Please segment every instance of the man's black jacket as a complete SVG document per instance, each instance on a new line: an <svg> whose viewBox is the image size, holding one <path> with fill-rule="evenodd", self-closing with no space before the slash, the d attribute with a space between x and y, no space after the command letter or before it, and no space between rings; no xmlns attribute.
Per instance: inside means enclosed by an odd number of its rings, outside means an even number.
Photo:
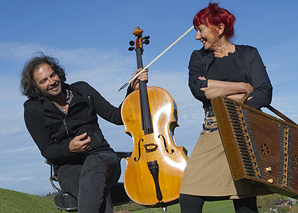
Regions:
<svg viewBox="0 0 298 213"><path fill-rule="evenodd" d="M112 105L99 94L95 89L85 82L78 82L71 85L63 84L63 87L72 91L73 97L71 101L66 115L60 110L48 99L43 96L28 99L24 104L24 115L25 123L33 139L44 157L57 165L62 165L66 163L70 163L74 160L81 157L82 154L71 153L69 149L69 143L74 137L87 132L91 138L92 146L91 152L102 150L112 150L103 135L98 123L97 115L115 124L119 125L123 124L121 117L121 105L117 108ZM129 87L128 92L133 90Z"/></svg>

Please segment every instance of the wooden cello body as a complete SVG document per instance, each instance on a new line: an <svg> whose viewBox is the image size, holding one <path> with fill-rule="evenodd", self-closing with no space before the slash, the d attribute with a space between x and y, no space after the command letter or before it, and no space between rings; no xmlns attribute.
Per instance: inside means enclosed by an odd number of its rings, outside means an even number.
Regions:
<svg viewBox="0 0 298 213"><path fill-rule="evenodd" d="M126 129L125 132L131 136L133 140L133 148L132 155L126 159L126 168L124 176L124 187L129 197L135 202L142 205L151 206L167 206L168 203L172 203L178 201L180 187L184 170L187 160L186 150L182 147L177 147L174 138L174 130L178 125L177 121L178 117L178 109L175 101L167 91L159 87L147 87L145 82L139 82L140 86L139 90L133 92L127 96L122 105L122 119ZM136 49L138 62L138 68L143 67L140 55L142 50Z"/></svg>

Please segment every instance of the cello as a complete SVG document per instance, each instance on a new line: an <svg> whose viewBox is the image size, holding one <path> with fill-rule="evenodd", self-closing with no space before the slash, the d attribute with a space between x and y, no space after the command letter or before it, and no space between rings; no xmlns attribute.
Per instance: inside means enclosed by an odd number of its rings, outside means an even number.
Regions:
<svg viewBox="0 0 298 213"><path fill-rule="evenodd" d="M188 159L185 147L177 147L174 137L174 129L178 126L178 110L176 102L167 91L162 88L154 86L147 87L146 82L139 81L139 89L129 94L123 102L121 112L122 119L125 126L125 132L131 136L133 140L133 148L132 155L126 159L126 167L124 177L124 185L127 195L136 203L146 206L158 206L165 207L178 201L181 182L184 170ZM137 59L137 68L143 68L142 56L143 52L143 44L149 44L149 37L142 37L143 30L137 27L133 33L137 37L134 43L131 40L130 45L135 45L129 50L135 50Z"/></svg>

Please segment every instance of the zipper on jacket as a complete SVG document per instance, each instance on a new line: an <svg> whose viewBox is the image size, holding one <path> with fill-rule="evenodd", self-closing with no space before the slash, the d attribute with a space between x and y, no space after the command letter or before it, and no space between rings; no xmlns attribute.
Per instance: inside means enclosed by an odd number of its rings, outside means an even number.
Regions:
<svg viewBox="0 0 298 213"><path fill-rule="evenodd" d="M87 101L77 101L77 102L70 104L69 105L68 110L65 114L65 117L63 118L63 122L66 132L66 133L68 136L70 142L71 140L68 129L66 121L66 119L68 115L71 108L75 105L79 103L83 103ZM91 102L90 97L90 96L88 96L88 98Z"/></svg>
<svg viewBox="0 0 298 213"><path fill-rule="evenodd" d="M101 144L101 141L99 137L96 133L95 131L94 134Z"/></svg>
<svg viewBox="0 0 298 213"><path fill-rule="evenodd" d="M65 129L70 141L71 141L70 136L69 138L69 133L66 122L66 117L65 119L64 117L63 122Z"/></svg>
<svg viewBox="0 0 298 213"><path fill-rule="evenodd" d="M93 106L92 102L91 97L89 94L87 97L89 102L88 104L88 108L87 115L89 119L91 116L91 106Z"/></svg>

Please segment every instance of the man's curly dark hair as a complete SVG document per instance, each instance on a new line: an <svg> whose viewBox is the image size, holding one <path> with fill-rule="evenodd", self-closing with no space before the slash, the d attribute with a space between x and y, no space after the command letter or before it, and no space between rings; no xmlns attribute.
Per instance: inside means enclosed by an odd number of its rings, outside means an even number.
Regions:
<svg viewBox="0 0 298 213"><path fill-rule="evenodd" d="M38 68L42 64L48 64L59 77L63 84L66 80L66 75L64 69L60 66L58 61L56 58L48 56L41 52L38 55L28 60L25 64L22 73L21 84L21 88L20 88L23 95L27 96L28 98L32 98L40 96L42 94L38 87L37 86L35 81L33 75L34 70Z"/></svg>

